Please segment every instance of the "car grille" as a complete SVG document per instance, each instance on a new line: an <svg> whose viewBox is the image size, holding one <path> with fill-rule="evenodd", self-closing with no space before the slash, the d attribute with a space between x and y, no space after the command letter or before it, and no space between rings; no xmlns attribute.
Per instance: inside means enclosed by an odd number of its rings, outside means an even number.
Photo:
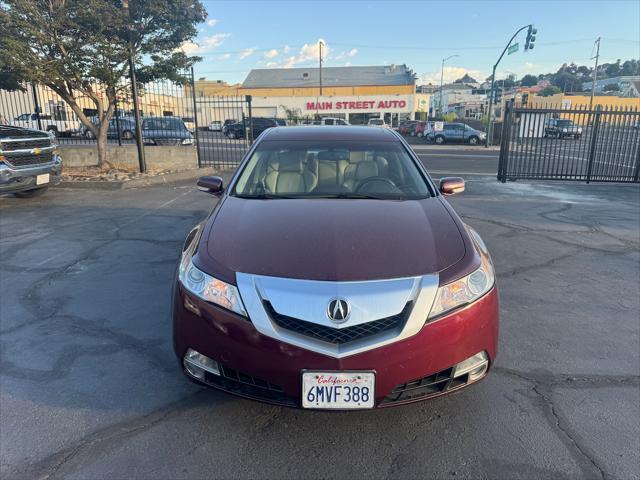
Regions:
<svg viewBox="0 0 640 480"><path fill-rule="evenodd" d="M240 372L220 364L221 376L205 372L205 383L233 394L271 403L287 406L298 406L297 400L287 395L281 387L264 380Z"/></svg>
<svg viewBox="0 0 640 480"><path fill-rule="evenodd" d="M53 155L52 152L47 152L34 155L12 155L5 152L5 162L11 165L11 166L19 168L32 166L41 164L50 163L52 160Z"/></svg>
<svg viewBox="0 0 640 480"><path fill-rule="evenodd" d="M381 405L405 402L426 398L443 393L446 391L450 391L463 386L467 383L468 375L463 375L457 378L453 378L453 367L447 369L426 377L396 386L392 391L381 403Z"/></svg>
<svg viewBox="0 0 640 480"><path fill-rule="evenodd" d="M172 146L181 145L182 141L181 139L166 139L154 138L154 142L158 145L165 146Z"/></svg>
<svg viewBox="0 0 640 480"><path fill-rule="evenodd" d="M268 301L264 301L264 305L267 312L273 321L280 327L294 332L330 343L335 344L342 344L358 340L395 329L402 329L411 311L412 302L408 302L402 312L397 315L370 322L339 329L325 326L283 315L276 312Z"/></svg>
<svg viewBox="0 0 640 480"><path fill-rule="evenodd" d="M48 138L38 138L40 139L17 140L12 139L8 141L4 140L0 142L0 148L4 153L10 152L16 150L20 150L36 148L45 148L51 146L51 140Z"/></svg>

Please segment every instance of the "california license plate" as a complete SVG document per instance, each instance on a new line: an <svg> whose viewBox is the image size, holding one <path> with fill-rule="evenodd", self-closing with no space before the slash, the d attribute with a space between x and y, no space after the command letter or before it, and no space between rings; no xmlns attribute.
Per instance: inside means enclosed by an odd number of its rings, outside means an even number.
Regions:
<svg viewBox="0 0 640 480"><path fill-rule="evenodd" d="M304 408L327 409L366 409L374 407L375 387L375 373L363 371L359 372L307 372L302 374L302 404Z"/></svg>
<svg viewBox="0 0 640 480"><path fill-rule="evenodd" d="M41 174L36 176L36 185L40 185L49 183L50 181L50 174L48 173L44 174Z"/></svg>

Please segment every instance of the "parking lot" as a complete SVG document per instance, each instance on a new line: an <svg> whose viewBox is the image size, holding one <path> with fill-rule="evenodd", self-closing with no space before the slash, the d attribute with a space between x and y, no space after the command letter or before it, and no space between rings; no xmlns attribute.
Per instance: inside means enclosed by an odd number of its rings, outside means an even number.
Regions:
<svg viewBox="0 0 640 480"><path fill-rule="evenodd" d="M501 295L501 333L498 359L486 381L458 393L410 406L365 412L335 413L294 410L255 403L198 387L184 379L172 350L169 310L171 284L182 241L191 227L208 213L216 199L197 191L192 183L116 191L53 189L38 199L0 198L0 457L2 478L347 478L640 478L640 367L639 336L640 188L636 185L597 185L519 182L502 184L495 181L497 151L416 150L435 177L462 173L468 180L466 192L450 199L459 214L483 236L494 258Z"/></svg>

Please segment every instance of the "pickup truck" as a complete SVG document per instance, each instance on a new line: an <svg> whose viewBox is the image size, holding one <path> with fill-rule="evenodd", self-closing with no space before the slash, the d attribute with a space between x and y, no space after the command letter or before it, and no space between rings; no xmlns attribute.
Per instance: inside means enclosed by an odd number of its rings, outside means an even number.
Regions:
<svg viewBox="0 0 640 480"><path fill-rule="evenodd" d="M554 119L549 119L545 122L544 137L553 138L562 138L571 137L578 139L582 136L583 130L580 126L576 125L572 120L564 119Z"/></svg>
<svg viewBox="0 0 640 480"><path fill-rule="evenodd" d="M0 194L12 193L21 198L28 198L38 196L44 193L49 186L59 184L62 167L62 161L56 150L55 137L51 134L38 130L6 125L0 125Z"/></svg>
<svg viewBox="0 0 640 480"><path fill-rule="evenodd" d="M24 113L14 118L13 126L35 129L40 129L44 131L50 132L57 137L60 136L69 136L81 132L81 123L77 120L65 120L55 119L52 115L40 113ZM38 116L40 121L38 124Z"/></svg>

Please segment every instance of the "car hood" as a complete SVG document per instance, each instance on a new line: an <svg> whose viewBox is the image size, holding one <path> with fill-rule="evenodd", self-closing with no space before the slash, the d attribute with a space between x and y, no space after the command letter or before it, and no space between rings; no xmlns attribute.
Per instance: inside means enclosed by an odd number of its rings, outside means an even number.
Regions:
<svg viewBox="0 0 640 480"><path fill-rule="evenodd" d="M0 138L13 137L30 137L28 138L39 137L48 138L48 134L42 131L37 130L28 128L17 127L5 125L0 125Z"/></svg>
<svg viewBox="0 0 640 480"><path fill-rule="evenodd" d="M227 281L235 282L235 272L249 273L269 276L332 281L353 281L408 277L438 272L458 262L465 255L465 244L458 226L439 197L420 200L395 201L360 199L282 199L254 200L228 196L206 225L194 263L202 269Z"/></svg>

